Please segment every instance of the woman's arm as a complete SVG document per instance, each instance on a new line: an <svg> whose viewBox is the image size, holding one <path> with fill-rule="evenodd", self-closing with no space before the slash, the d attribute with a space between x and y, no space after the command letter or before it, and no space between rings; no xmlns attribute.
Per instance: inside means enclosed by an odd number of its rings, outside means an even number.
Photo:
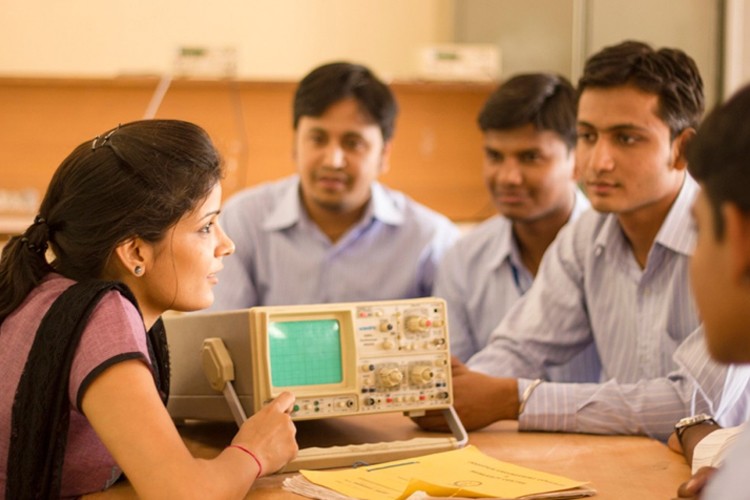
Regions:
<svg viewBox="0 0 750 500"><path fill-rule="evenodd" d="M141 360L130 360L113 365L100 374L89 386L82 399L82 410L102 441L126 475L141 498L243 498L258 474L258 466L251 456L234 448L226 449L215 459L205 460L194 458L184 444L158 394L150 370ZM293 395L286 393L245 422L233 442L252 451L261 463L264 474L277 470L296 455L295 429L287 412L294 400Z"/></svg>

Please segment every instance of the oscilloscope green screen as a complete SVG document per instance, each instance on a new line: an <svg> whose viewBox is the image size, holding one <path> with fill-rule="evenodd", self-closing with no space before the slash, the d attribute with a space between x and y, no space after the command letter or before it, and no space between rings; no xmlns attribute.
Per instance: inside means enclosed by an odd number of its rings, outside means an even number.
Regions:
<svg viewBox="0 0 750 500"><path fill-rule="evenodd" d="M283 387L340 383L343 379L342 370L340 322L334 319L270 322L268 330L270 360L271 382L274 387Z"/></svg>

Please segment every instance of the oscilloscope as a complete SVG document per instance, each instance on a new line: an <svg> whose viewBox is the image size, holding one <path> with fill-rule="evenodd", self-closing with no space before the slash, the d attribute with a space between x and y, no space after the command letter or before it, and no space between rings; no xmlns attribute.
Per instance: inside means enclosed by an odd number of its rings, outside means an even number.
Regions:
<svg viewBox="0 0 750 500"><path fill-rule="evenodd" d="M419 443L401 442L404 454L388 454L387 459L409 456L408 449L455 448L466 444L466 434L452 407L452 396L449 343L445 301L435 298L292 306L267 306L231 311L191 314L164 318L172 366L171 388L168 409L174 419L236 420L238 424L283 391L291 391L297 398L291 415L294 421L399 411L416 417L428 410L442 410L454 434L453 438L421 438ZM307 457L302 449L298 461L306 467L344 465L358 449L337 450L315 449L308 452L317 458Z"/></svg>

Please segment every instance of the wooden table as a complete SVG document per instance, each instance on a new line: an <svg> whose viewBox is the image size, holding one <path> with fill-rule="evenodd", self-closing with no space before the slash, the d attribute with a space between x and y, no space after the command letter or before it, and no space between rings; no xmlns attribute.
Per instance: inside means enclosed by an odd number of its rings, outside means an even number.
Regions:
<svg viewBox="0 0 750 500"><path fill-rule="evenodd" d="M669 450L664 444L649 438L637 436L601 436L577 434L518 432L516 422L499 422L480 431L470 433L470 442L485 453L500 460L582 481L589 481L598 492L594 498L604 500L667 499L675 496L678 485L689 477L690 471L683 457ZM407 418L398 413L373 416L352 417L310 422L298 422L299 446L349 444L411 438L417 436L436 436L421 431ZM213 457L229 442L235 431L233 424L209 423L191 423L181 427L181 434L194 456ZM291 474L279 474L258 480L248 495L250 499L270 500L299 499L304 498L281 489L282 481ZM84 497L91 500L135 498L135 493L127 482L121 482L105 492Z"/></svg>

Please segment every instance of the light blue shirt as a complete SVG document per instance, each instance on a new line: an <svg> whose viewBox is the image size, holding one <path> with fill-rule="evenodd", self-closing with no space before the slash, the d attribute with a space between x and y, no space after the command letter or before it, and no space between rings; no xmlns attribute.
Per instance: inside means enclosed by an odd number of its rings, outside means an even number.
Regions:
<svg viewBox="0 0 750 500"><path fill-rule="evenodd" d="M225 268L219 275L219 284L214 288L215 300L211 310L222 310L246 308L258 305L282 305L399 299L429 296L432 290L436 265L446 248L455 242L459 234L458 228L447 218L417 203L401 193L374 182L371 188L371 200L362 219L334 244L307 215L299 195L299 177L293 176L243 191L230 199L222 211L219 223L236 244L236 253L224 259Z"/></svg>
<svg viewBox="0 0 750 500"><path fill-rule="evenodd" d="M688 260L695 246L696 233L689 211L698 190L696 182L687 176L682 188L657 235L644 270L637 263L615 215L589 211L563 229L548 250L532 287L514 306L492 335L488 346L469 360L470 368L496 376L519 376L519 398L533 378L548 378L548 367L563 364L592 343L596 345L602 365L602 382L598 384L542 383L532 394L519 421L520 429L613 434L646 434L666 440L678 419L697 412L713 413L725 425L737 425L748 418L746 403L738 413L734 405L720 404L725 391L742 400L748 394L747 377L727 377L729 370L711 360L706 350L697 312L689 287ZM714 413L722 407L724 415Z"/></svg>
<svg viewBox="0 0 750 500"><path fill-rule="evenodd" d="M518 245L513 234L512 221L500 215L496 215L480 224L464 236L446 252L438 267L434 295L446 299L448 312L451 353L464 362L487 345L491 334L514 303L531 287L533 276L522 262ZM563 366L549 367L549 380L574 382L599 381L600 364L593 344ZM569 223L591 206L581 190L575 189L575 200Z"/></svg>

